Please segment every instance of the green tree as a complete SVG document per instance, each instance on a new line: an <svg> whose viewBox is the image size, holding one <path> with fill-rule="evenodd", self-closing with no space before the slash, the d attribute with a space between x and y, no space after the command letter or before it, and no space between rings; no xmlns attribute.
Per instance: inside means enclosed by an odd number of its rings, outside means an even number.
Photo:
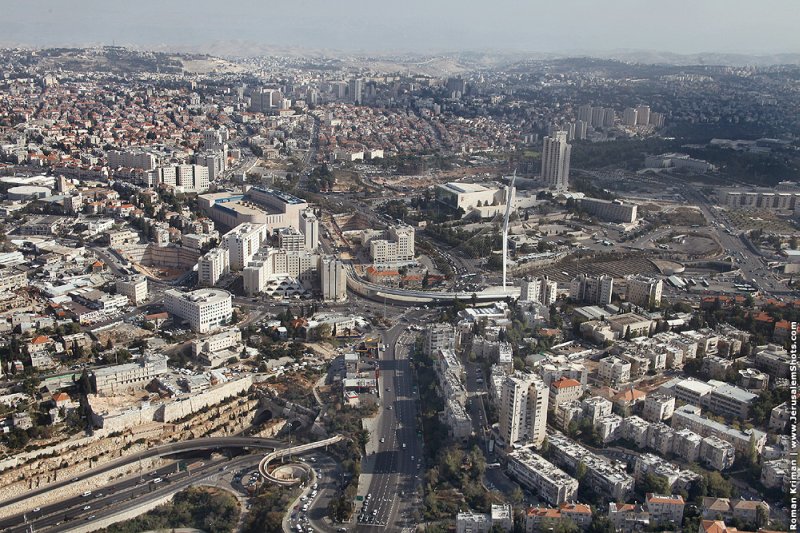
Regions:
<svg viewBox="0 0 800 533"><path fill-rule="evenodd" d="M580 461L577 466L576 469L576 476L575 476L578 481L582 481L585 476L586 476L587 472L587 468L586 464L582 461Z"/></svg>
<svg viewBox="0 0 800 533"><path fill-rule="evenodd" d="M607 517L598 515L594 515L591 523L589 527L586 531L589 533L617 533L613 525Z"/></svg>
<svg viewBox="0 0 800 533"><path fill-rule="evenodd" d="M645 494L647 493L662 494L670 494L670 486L667 479L648 472L644 477L641 483L640 491Z"/></svg>
<svg viewBox="0 0 800 533"><path fill-rule="evenodd" d="M524 494L520 487L516 485L513 490L510 497L512 503L516 505L520 505L524 500Z"/></svg>

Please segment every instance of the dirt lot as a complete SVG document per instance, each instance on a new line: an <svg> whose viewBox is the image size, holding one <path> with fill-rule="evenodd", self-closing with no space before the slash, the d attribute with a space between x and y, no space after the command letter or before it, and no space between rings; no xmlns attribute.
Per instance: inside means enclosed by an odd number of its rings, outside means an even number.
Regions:
<svg viewBox="0 0 800 533"><path fill-rule="evenodd" d="M709 236L697 234L690 234L684 239L678 242L673 241L668 244L669 250L690 255L699 256L709 256L719 254L723 251L720 245L714 239Z"/></svg>
<svg viewBox="0 0 800 533"><path fill-rule="evenodd" d="M119 345L126 344L135 340L153 336L152 332L146 330L129 324L121 324L113 328L96 333L99 343L104 347L110 339L114 345Z"/></svg>
<svg viewBox="0 0 800 533"><path fill-rule="evenodd" d="M687 226L698 225L703 226L707 223L704 216L701 211L695 208L683 207L679 207L661 212L658 216L659 218L664 224L676 226Z"/></svg>

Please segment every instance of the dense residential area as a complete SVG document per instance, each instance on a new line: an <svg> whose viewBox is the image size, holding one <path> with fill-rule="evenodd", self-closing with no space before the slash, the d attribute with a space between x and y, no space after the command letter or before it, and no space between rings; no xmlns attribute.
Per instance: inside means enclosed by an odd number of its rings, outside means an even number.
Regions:
<svg viewBox="0 0 800 533"><path fill-rule="evenodd" d="M0 508L0 530L14 532L197 530L212 532L446 531L451 532L767 532L789 530L797 521L797 351L800 257L800 68L792 64L725 66L497 55L315 56L292 54L245 58L98 46L0 50Z"/></svg>

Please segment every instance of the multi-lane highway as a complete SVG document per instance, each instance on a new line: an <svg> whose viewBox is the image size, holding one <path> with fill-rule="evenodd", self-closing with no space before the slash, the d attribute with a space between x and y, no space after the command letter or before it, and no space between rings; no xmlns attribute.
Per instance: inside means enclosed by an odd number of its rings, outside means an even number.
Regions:
<svg viewBox="0 0 800 533"><path fill-rule="evenodd" d="M732 255L743 277L750 283L754 279L758 289L765 293L788 294L792 292L778 281L769 271L764 263L757 254L753 253L738 235L730 234L717 230L717 236L723 248L727 253ZM731 224L722 211L713 207L705 196L692 186L687 185L682 191L685 197L700 208L707 219L713 223L722 224L730 227Z"/></svg>
<svg viewBox="0 0 800 533"><path fill-rule="evenodd" d="M206 461L200 466L191 471L176 472L176 463L139 476L133 476L95 491L56 502L0 522L0 529L13 533L21 533L33 530L40 531L65 531L78 526L83 521L95 521L115 514L134 505L140 505L151 499L157 499L171 492L176 492L192 486L205 484L216 479L211 479L225 471L257 465L261 455L248 455L232 459L219 459Z"/></svg>
<svg viewBox="0 0 800 533"><path fill-rule="evenodd" d="M239 484L230 482L235 473L252 470L257 473L258 464L263 458L263 454L251 454L230 459L222 458L202 461L191 469L178 471L178 463L174 462L169 465L128 477L90 492L60 500L55 502L0 521L0 530L18 533L34 530L55 532L69 530L86 521L97 521L116 514L123 510L193 486L212 484L236 488L244 490ZM303 454L304 460L313 467L315 473L316 495L308 497L295 508L289 510L293 519L284 521L287 525L310 524L317 531L331 531L332 527L326 519L329 502L338 492L341 481L341 467L322 451L312 451ZM308 502L309 506L307 513L301 510L302 504ZM264 439L247 439L253 442Z"/></svg>
<svg viewBox="0 0 800 533"><path fill-rule="evenodd" d="M146 458L170 455L184 452L202 450L211 450L227 448L258 448L273 449L279 447L285 447L286 443L273 439L245 437L211 437L173 443L155 447L143 452L128 455L104 464L77 476L70 480L65 480L35 488L22 495L0 501L0 505L5 506L27 500L44 493L53 493L75 482L85 480L102 473L118 468L127 464L134 464Z"/></svg>
<svg viewBox="0 0 800 533"><path fill-rule="evenodd" d="M367 531L376 526L393 528L409 527L414 503L415 487L421 464L422 450L416 427L416 396L409 356L410 346L414 341L414 336L404 332L403 326L398 324L382 334L385 349L379 360L381 407L371 435L373 452L362 461L362 475L368 476L369 481L366 491L361 493L365 500L357 505L357 531ZM410 311L415 318L423 313L419 311Z"/></svg>
<svg viewBox="0 0 800 533"><path fill-rule="evenodd" d="M300 525L306 527L310 526L316 532L327 532L335 529L327 519L329 502L339 493L342 471L340 465L329 456L319 452L312 452L304 455L304 460L311 465L314 471L313 483L306 487L297 503L290 508L284 521L284 528L288 527L293 529ZM303 505L308 505L307 511L303 511Z"/></svg>

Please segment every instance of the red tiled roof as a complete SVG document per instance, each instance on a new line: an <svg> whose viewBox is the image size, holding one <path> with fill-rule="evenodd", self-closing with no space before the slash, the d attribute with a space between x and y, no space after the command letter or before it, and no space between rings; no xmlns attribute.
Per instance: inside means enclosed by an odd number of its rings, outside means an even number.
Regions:
<svg viewBox="0 0 800 533"><path fill-rule="evenodd" d="M561 518L561 514L560 510L556 509L544 508L530 508L527 512L527 516L536 516L542 518L548 518L557 519Z"/></svg>
<svg viewBox="0 0 800 533"><path fill-rule="evenodd" d="M581 384L577 380L565 377L563 377L552 383L555 388L560 389L570 387L580 387Z"/></svg>
<svg viewBox="0 0 800 533"><path fill-rule="evenodd" d="M666 504L683 505L685 503L681 495L676 496L678 497L670 497L655 495L651 493L646 493L646 500L649 504L649 502Z"/></svg>
<svg viewBox="0 0 800 533"><path fill-rule="evenodd" d="M583 504L566 503L562 503L560 508L562 512L567 511L574 513L579 513L592 515L591 507L587 505Z"/></svg>

